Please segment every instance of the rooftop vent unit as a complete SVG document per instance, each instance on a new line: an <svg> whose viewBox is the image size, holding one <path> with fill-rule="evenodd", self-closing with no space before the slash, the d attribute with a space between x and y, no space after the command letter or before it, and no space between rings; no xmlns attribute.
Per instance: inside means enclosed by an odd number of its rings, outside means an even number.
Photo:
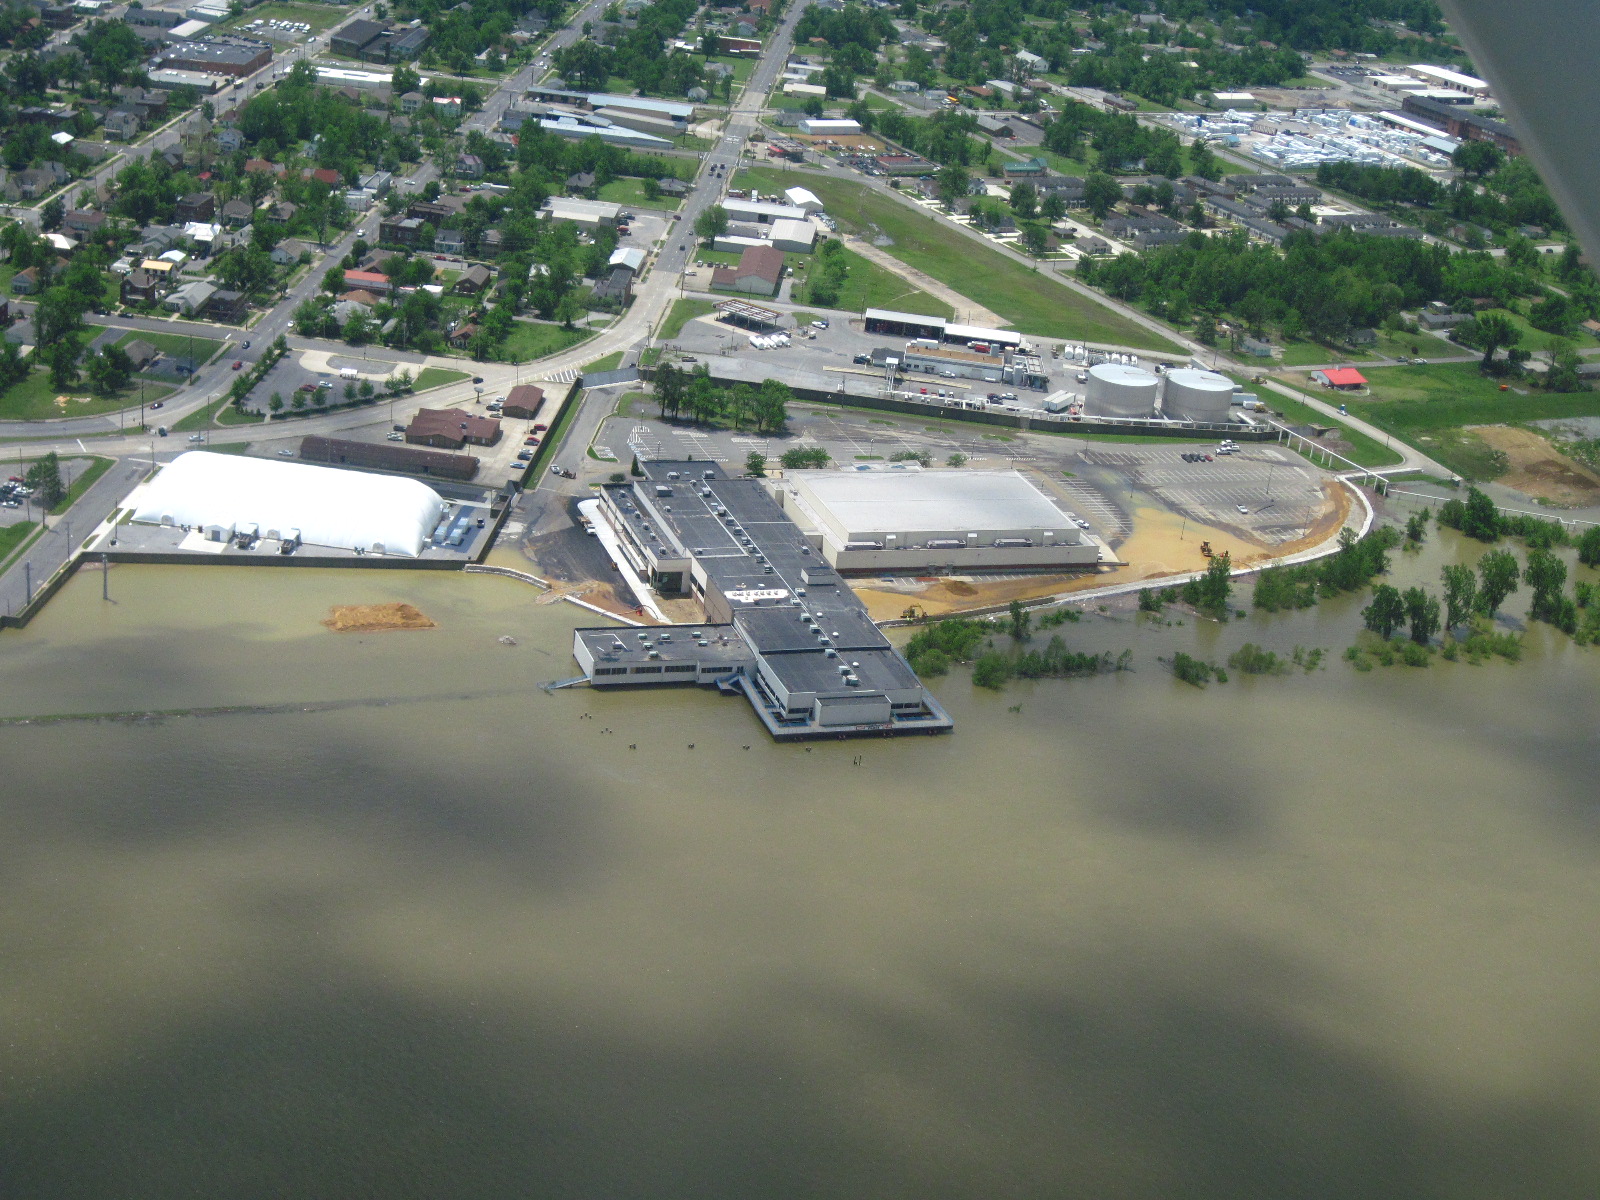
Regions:
<svg viewBox="0 0 1600 1200"><path fill-rule="evenodd" d="M660 659L660 652L652 649L648 654L648 658L653 659Z"/></svg>
<svg viewBox="0 0 1600 1200"><path fill-rule="evenodd" d="M715 479L715 471L707 469L703 473L703 478L708 480Z"/></svg>
<svg viewBox="0 0 1600 1200"><path fill-rule="evenodd" d="M852 674L846 676L844 681L848 687L859 686L860 681L858 677Z"/></svg>
<svg viewBox="0 0 1600 1200"><path fill-rule="evenodd" d="M841 664L837 667L841 677L849 677L851 670L847 665Z"/></svg>

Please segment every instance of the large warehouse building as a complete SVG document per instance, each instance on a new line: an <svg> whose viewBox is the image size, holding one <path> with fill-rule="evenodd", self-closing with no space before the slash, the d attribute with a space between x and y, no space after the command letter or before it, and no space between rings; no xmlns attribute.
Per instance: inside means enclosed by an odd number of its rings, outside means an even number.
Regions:
<svg viewBox="0 0 1600 1200"><path fill-rule="evenodd" d="M200 530L208 540L224 542L251 527L265 539L297 539L305 544L374 553L420 557L428 538L446 514L446 501L422 482L311 465L193 451L179 455L135 495L134 522L167 526L186 526Z"/></svg>
<svg viewBox="0 0 1600 1200"><path fill-rule="evenodd" d="M781 481L780 500L787 515L813 538L820 537L822 557L840 571L913 573L944 567L1049 569L1094 566L1110 554L1102 542L1084 531L1021 473L1013 470L932 470L893 469L789 471Z"/></svg>

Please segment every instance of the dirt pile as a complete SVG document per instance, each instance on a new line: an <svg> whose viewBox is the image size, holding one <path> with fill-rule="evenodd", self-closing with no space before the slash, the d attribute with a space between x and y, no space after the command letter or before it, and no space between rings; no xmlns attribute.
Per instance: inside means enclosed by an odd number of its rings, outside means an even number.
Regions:
<svg viewBox="0 0 1600 1200"><path fill-rule="evenodd" d="M436 623L410 604L402 603L334 606L322 624L334 632L344 633L353 632L364 633L403 630L416 630L437 628Z"/></svg>

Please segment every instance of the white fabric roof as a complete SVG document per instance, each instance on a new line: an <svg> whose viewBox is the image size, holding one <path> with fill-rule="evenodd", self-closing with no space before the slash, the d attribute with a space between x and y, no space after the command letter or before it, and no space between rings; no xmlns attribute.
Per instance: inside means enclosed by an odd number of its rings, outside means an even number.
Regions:
<svg viewBox="0 0 1600 1200"><path fill-rule="evenodd" d="M448 507L436 491L417 481L313 465L193 451L179 455L142 491L134 522L234 528L254 523L265 537L297 528L304 543L348 549L362 549L417 557Z"/></svg>

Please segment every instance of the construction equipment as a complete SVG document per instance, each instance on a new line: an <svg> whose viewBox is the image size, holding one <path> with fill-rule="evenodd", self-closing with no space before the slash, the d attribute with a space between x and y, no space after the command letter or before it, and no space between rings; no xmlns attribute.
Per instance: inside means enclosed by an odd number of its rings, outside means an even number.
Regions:
<svg viewBox="0 0 1600 1200"><path fill-rule="evenodd" d="M1200 548L1200 552L1203 557L1210 558L1214 557L1214 552L1209 541L1202 541Z"/></svg>

